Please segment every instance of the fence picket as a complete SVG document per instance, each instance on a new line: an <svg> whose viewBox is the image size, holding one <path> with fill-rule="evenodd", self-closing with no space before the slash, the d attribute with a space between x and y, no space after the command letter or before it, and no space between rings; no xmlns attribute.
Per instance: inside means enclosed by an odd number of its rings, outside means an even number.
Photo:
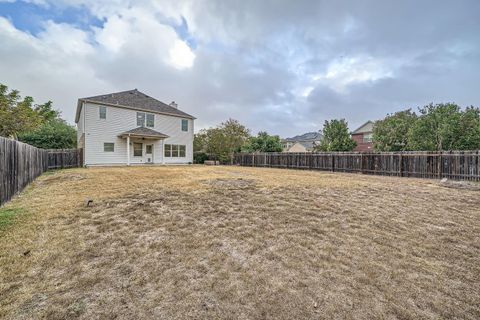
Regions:
<svg viewBox="0 0 480 320"><path fill-rule="evenodd" d="M406 177L433 178L446 178L454 180L463 180L480 181L480 151L456 151L434 152L422 152L413 151L409 152L371 152L367 153L351 152L316 153L239 153L234 155L234 163L243 166L254 166L305 169L345 172ZM261 165L257 159L262 159Z"/></svg>
<svg viewBox="0 0 480 320"><path fill-rule="evenodd" d="M83 165L83 153L81 149L40 149L24 143L13 140L0 137L0 205L2 205L13 197L17 193L19 192L36 178L44 172L50 169L80 167Z"/></svg>

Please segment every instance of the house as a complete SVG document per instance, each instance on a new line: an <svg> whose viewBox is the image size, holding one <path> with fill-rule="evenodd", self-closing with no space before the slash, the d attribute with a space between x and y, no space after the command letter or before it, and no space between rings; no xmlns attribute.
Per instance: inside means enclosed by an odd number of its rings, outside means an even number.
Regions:
<svg viewBox="0 0 480 320"><path fill-rule="evenodd" d="M323 137L320 132L309 132L302 135L299 135L291 138L287 138L282 140L283 152L312 152L315 146L320 144Z"/></svg>
<svg viewBox="0 0 480 320"><path fill-rule="evenodd" d="M85 166L106 165L173 164L184 164L193 162L194 117L180 110L175 102L168 105L135 89L126 91L78 99L75 121L77 125L77 140L79 148L83 148L83 158Z"/></svg>
<svg viewBox="0 0 480 320"><path fill-rule="evenodd" d="M368 121L354 131L351 134L352 139L356 141L357 145L354 151L362 152L369 151L373 151L373 134L374 122L370 121Z"/></svg>

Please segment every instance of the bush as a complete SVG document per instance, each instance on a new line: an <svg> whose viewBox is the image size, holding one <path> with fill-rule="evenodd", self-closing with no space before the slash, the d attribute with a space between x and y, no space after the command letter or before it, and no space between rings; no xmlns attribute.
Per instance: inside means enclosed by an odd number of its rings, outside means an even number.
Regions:
<svg viewBox="0 0 480 320"><path fill-rule="evenodd" d="M194 163L197 164L202 164L205 162L203 161L209 160L209 157L207 153L203 152L195 152L193 156Z"/></svg>

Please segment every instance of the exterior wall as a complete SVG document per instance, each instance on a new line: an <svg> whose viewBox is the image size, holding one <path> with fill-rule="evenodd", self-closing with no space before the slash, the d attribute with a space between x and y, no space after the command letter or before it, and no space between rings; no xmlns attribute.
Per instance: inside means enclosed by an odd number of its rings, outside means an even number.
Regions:
<svg viewBox="0 0 480 320"><path fill-rule="evenodd" d="M79 120L77 124L77 144L79 144L83 134L84 134L84 117L85 113L84 112L84 108L82 108L80 115Z"/></svg>
<svg viewBox="0 0 480 320"><path fill-rule="evenodd" d="M301 144L297 142L293 146L289 148L287 152L307 152L307 149Z"/></svg>
<svg viewBox="0 0 480 320"><path fill-rule="evenodd" d="M106 106L107 110L106 119L99 119L99 104L85 103L82 109L82 113L85 112L85 121L83 124L85 132L85 165L125 165L127 162L127 146L125 138L119 138L118 135L124 132L138 127L136 115L138 111L112 106ZM170 137L164 140L164 144L175 144L186 145L186 158L164 158L163 141L159 140L137 139L131 138L130 154L131 164L136 164L145 163L145 158L133 157L133 141L143 142L143 152L145 155L145 145L150 143L154 144L154 163L186 163L193 162L193 138L194 124L192 119L187 119L189 124L187 133L181 130L181 120L184 118L157 114L155 114L155 123L152 129L162 133L166 134ZM109 142L114 143L114 152L104 152L104 142ZM78 125L80 129L81 118Z"/></svg>
<svg viewBox="0 0 480 320"><path fill-rule="evenodd" d="M354 151L363 152L369 151L373 151L373 143L371 142L364 142L364 134L371 134L371 132L366 132L368 133L364 133L352 134L352 139L356 141L357 143L357 145Z"/></svg>

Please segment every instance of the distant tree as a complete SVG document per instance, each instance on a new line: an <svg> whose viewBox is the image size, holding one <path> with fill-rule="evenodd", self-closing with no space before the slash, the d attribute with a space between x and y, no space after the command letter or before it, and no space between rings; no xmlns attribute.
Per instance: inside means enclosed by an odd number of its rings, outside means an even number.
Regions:
<svg viewBox="0 0 480 320"><path fill-rule="evenodd" d="M315 147L315 151L352 151L356 147L356 143L350 136L348 128L348 123L343 119L336 119L329 121L325 121L323 129L323 138L319 146Z"/></svg>
<svg viewBox="0 0 480 320"><path fill-rule="evenodd" d="M60 118L60 113L58 110L54 110L52 101L49 101L45 103L40 105L36 105L34 109L34 110L41 118L43 123L44 123Z"/></svg>
<svg viewBox="0 0 480 320"><path fill-rule="evenodd" d="M480 150L480 109L472 106L466 108L463 112L461 117L460 126L462 130L462 133L454 146L455 149L460 150Z"/></svg>
<svg viewBox="0 0 480 320"><path fill-rule="evenodd" d="M76 148L76 129L72 126L68 125L64 120L58 119L53 119L44 124L36 130L20 134L18 137L19 140L39 148L52 149L61 149Z"/></svg>
<svg viewBox="0 0 480 320"><path fill-rule="evenodd" d="M427 151L444 150L451 150L462 147L458 143L465 130L461 127L462 119L462 112L458 105L450 103L444 104L430 104L419 109L420 116L419 117L409 132L408 137L408 148L412 150L423 150Z"/></svg>
<svg viewBox="0 0 480 320"><path fill-rule="evenodd" d="M0 135L2 136L20 140L29 144L42 148L72 148L76 147L76 130L60 118L60 111L54 110L51 100L43 104L35 105L32 97L27 96L22 99L18 91L14 90L9 91L7 86L0 84Z"/></svg>
<svg viewBox="0 0 480 320"><path fill-rule="evenodd" d="M373 133L374 149L380 151L402 151L407 150L408 140L408 134L417 119L417 115L409 109L408 110L397 112L391 115L387 115L383 120L376 121L374 126Z"/></svg>
<svg viewBox="0 0 480 320"><path fill-rule="evenodd" d="M231 163L233 161L233 156L235 152L239 152L249 137L251 132L243 125L239 123L239 121L233 119L229 119L221 124L220 129L224 137L225 141L224 141L226 148L228 152L228 157Z"/></svg>
<svg viewBox="0 0 480 320"><path fill-rule="evenodd" d="M38 113L33 108L33 98L27 96L22 100L18 91L14 90L9 91L7 86L0 84L0 136L2 136L16 139L17 135L22 132L33 130L42 124L42 119Z"/></svg>
<svg viewBox="0 0 480 320"><path fill-rule="evenodd" d="M270 135L266 132L259 132L257 136L253 136L248 139L244 146L242 146L242 151L247 152L280 152L283 150L279 135Z"/></svg>
<svg viewBox="0 0 480 320"><path fill-rule="evenodd" d="M240 151L242 146L243 146L249 137L249 130L237 121L238 120L229 119L218 126L214 128L204 129L195 135L194 142L194 151L206 153L212 159L221 161L222 163L232 162L234 153Z"/></svg>

